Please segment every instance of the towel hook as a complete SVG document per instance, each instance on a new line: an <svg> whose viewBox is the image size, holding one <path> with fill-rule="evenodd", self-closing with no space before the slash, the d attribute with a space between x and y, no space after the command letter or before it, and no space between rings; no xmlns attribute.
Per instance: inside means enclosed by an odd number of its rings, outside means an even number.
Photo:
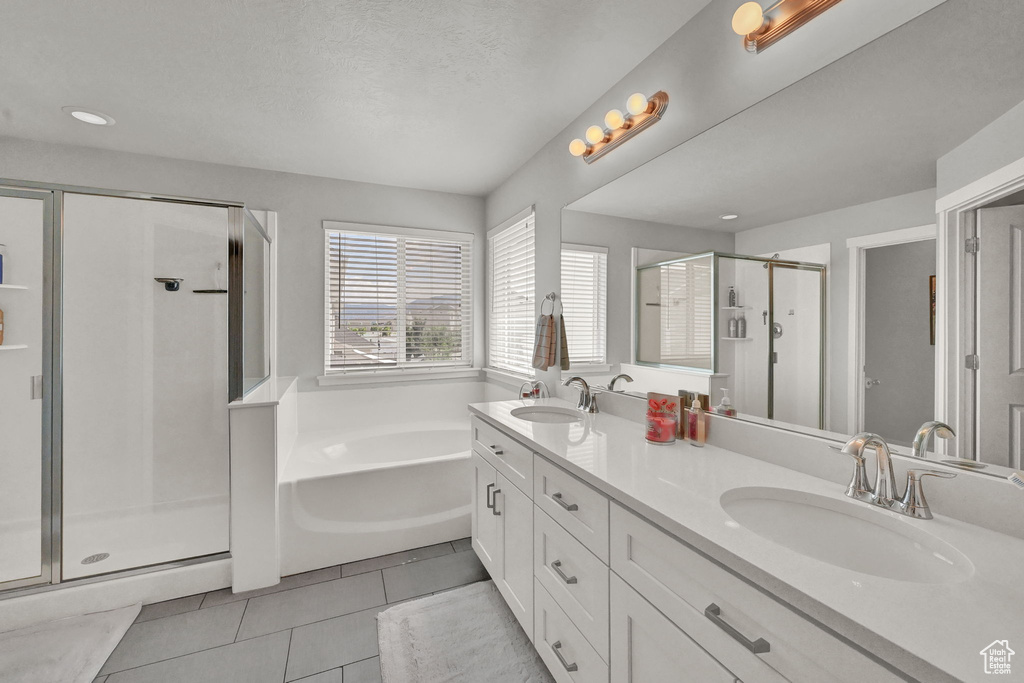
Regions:
<svg viewBox="0 0 1024 683"><path fill-rule="evenodd" d="M549 292L545 297L542 303L541 308L541 315L553 314L555 309L555 303L557 299L557 296L555 292ZM551 309L550 313L544 313L544 306L549 300L551 303Z"/></svg>

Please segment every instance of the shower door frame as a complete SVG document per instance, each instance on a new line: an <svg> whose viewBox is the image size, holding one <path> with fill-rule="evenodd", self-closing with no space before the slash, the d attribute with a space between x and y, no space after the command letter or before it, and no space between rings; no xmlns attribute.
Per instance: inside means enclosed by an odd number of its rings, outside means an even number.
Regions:
<svg viewBox="0 0 1024 683"><path fill-rule="evenodd" d="M19 196L19 192L31 198L49 200L44 215L43 301L50 306L49 316L42 310L44 347L43 430L43 555L42 576L0 583L0 599L50 590L65 585L76 585L228 558L231 550L201 557L179 559L144 567L138 567L78 579L62 580L62 436L62 377L63 261L64 193L225 208L228 212L226 241L229 277L228 330L228 393L225 404L240 397L234 395L233 387L241 387L241 367L241 342L233 343L231 337L233 316L241 320L244 291L241 285L243 249L243 222L245 206L242 202L198 198L133 191L126 191L34 181L0 178L0 195Z"/></svg>

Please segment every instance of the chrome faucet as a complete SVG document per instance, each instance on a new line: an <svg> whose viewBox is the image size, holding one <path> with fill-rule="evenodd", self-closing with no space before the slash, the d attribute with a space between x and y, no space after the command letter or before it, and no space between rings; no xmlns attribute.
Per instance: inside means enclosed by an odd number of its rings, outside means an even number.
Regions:
<svg viewBox="0 0 1024 683"><path fill-rule="evenodd" d="M940 421L929 421L921 425L913 441L912 453L914 457L925 459L927 456L927 447L929 439L933 434L939 437L946 439L954 438L956 435L952 427Z"/></svg>
<svg viewBox="0 0 1024 683"><path fill-rule="evenodd" d="M582 378L578 376L573 376L563 381L563 386L567 386L576 385L580 392L579 399L576 407L579 410L593 414L599 412L595 398L592 394L588 383Z"/></svg>
<svg viewBox="0 0 1024 683"><path fill-rule="evenodd" d="M617 381L621 379L626 381L627 383L631 383L635 380L627 374L619 374L612 378L608 385L608 391L615 392L615 385Z"/></svg>
<svg viewBox="0 0 1024 683"><path fill-rule="evenodd" d="M912 469L908 471L906 489L903 495L899 495L892 466L891 455L887 444L881 436L867 432L860 432L853 437L838 451L855 459L856 463L855 470L846 491L848 497L920 519L929 519L933 517L927 504L921 482L923 476L934 476L944 478L954 478L956 474L938 470ZM875 449L877 465L874 486L868 484L865 466L865 457L864 452L869 446Z"/></svg>

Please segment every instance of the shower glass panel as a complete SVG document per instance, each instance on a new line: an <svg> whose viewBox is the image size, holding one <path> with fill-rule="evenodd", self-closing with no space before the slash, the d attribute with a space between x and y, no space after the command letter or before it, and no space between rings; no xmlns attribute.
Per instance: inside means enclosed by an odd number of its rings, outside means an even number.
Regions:
<svg viewBox="0 0 1024 683"><path fill-rule="evenodd" d="M269 346L267 342L267 332L270 328L269 319L270 286L269 277L270 241L263 227L249 211L244 211L243 222L243 332L242 336L243 356L243 395L267 379L271 372Z"/></svg>
<svg viewBox="0 0 1024 683"><path fill-rule="evenodd" d="M823 353L822 342L823 317L821 271L771 263L768 270L771 295L769 317L772 332L770 336L773 356L770 405L771 411L770 418L784 422L812 427L823 428L823 411L821 386Z"/></svg>
<svg viewBox="0 0 1024 683"><path fill-rule="evenodd" d="M222 552L228 550L228 295L210 289L227 258L228 208L83 194L64 193L62 271L62 434L63 492L62 576L64 580Z"/></svg>
<svg viewBox="0 0 1024 683"><path fill-rule="evenodd" d="M49 399L43 400L43 379L48 374L49 348L43 320L44 282L44 249L52 207L51 193L0 189L0 251L3 255L0 283L1 336L0 341L0 589L49 581L49 522L49 465L48 422L43 421Z"/></svg>

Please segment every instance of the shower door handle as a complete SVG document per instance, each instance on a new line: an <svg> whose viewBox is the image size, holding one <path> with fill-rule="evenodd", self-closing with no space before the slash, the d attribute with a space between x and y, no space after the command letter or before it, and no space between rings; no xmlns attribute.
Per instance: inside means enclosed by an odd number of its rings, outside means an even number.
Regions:
<svg viewBox="0 0 1024 683"><path fill-rule="evenodd" d="M31 400L41 400L43 397L43 376L41 375L31 376Z"/></svg>

